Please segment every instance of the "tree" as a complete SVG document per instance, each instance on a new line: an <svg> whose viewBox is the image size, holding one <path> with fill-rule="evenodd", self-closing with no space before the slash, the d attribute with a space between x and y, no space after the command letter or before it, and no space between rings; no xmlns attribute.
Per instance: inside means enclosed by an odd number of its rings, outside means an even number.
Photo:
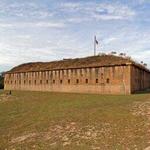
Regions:
<svg viewBox="0 0 150 150"><path fill-rule="evenodd" d="M3 89L4 87L4 77L3 73L0 73L0 89Z"/></svg>

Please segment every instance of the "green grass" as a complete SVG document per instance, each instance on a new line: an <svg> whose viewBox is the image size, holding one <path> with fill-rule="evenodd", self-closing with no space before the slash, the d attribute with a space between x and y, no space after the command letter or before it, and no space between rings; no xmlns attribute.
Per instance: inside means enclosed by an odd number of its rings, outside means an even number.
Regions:
<svg viewBox="0 0 150 150"><path fill-rule="evenodd" d="M0 97L6 97L6 100L0 101L0 149L15 149L19 150L24 149L68 149L72 150L77 149L77 150L81 149L92 149L96 148L105 149L120 149L118 150L127 149L143 149L148 146L149 138L148 129L149 131L148 119L146 116L140 115L133 115L132 109L135 103L142 103L147 102L150 98L150 94L143 94L124 96L112 96L88 94L72 94L60 93L38 92L22 92L18 91L12 92L12 96L7 96L3 93L7 93L4 91L0 91ZM21 141L17 140L12 141L17 138L25 135L29 135L34 132L34 136L29 137ZM69 142L68 145L62 145L66 142L62 139L67 136Z"/></svg>

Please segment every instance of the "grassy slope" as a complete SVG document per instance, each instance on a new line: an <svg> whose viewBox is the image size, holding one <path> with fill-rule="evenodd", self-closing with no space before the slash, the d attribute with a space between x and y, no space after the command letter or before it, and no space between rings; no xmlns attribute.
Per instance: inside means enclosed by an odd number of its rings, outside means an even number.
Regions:
<svg viewBox="0 0 150 150"><path fill-rule="evenodd" d="M133 104L138 101L144 101L150 98L150 95L146 94L142 95L120 96L110 96L79 94L50 93L35 92L13 92L13 97L8 97L8 101L0 101L0 148L2 149L6 148L10 149L14 148L21 149L92 149L92 146L99 147L102 149L128 149L126 148L135 149L135 148L142 149L147 146L148 138L148 133L147 135L148 126L145 124L148 118L140 116L134 116L131 111ZM85 138L77 139L63 131L60 133L56 131L57 136L50 133L51 140L45 140L45 135L51 128L54 129L58 125L63 128L72 122L74 122L79 130L79 134L83 133L84 136L88 127L93 126L98 134L96 139L92 138L86 139ZM35 133L38 135L36 137L25 140L21 142L12 143L11 140L20 136L25 135L30 133ZM67 146L63 146L63 142L58 136L65 136L65 134L71 139L72 137L71 143ZM81 144L76 144L75 140L77 140ZM54 143L55 145L51 144Z"/></svg>

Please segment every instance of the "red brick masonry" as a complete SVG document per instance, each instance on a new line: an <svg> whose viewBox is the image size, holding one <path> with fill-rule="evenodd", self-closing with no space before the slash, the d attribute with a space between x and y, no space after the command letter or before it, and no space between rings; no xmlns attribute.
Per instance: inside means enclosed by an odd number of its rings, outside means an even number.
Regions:
<svg viewBox="0 0 150 150"><path fill-rule="evenodd" d="M126 58L110 55L105 55L101 56L95 56L83 58L71 59L67 59L59 61L49 62L45 62L29 63L20 65L7 72L5 75L5 83L4 90L20 90L41 91L64 92L87 93L112 94L129 94L150 88L150 71L142 65L136 63L128 58Z"/></svg>

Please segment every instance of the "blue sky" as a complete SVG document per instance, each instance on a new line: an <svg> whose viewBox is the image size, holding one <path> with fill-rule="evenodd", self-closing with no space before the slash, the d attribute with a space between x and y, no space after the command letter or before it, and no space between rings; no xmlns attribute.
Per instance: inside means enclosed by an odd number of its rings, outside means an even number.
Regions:
<svg viewBox="0 0 150 150"><path fill-rule="evenodd" d="M137 61L144 61L150 68L150 0L77 0L6 0L0 0L0 71L6 71L19 64L34 61L49 61L66 58L82 57L86 56L93 55L93 38L95 34L99 42L97 49L97 52L108 53L112 51L117 51L117 53L123 52Z"/></svg>

